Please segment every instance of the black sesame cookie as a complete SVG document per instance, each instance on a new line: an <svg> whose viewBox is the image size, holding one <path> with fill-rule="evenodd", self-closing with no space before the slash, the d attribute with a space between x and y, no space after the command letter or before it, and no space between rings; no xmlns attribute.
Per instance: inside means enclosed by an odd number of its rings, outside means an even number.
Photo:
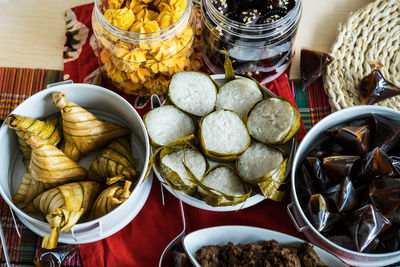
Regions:
<svg viewBox="0 0 400 267"><path fill-rule="evenodd" d="M288 9L290 1L288 0L267 0L266 2L265 0L267 9L271 10L279 8Z"/></svg>
<svg viewBox="0 0 400 267"><path fill-rule="evenodd" d="M224 15L227 15L229 10L228 5L228 0L211 0L211 2L213 5L218 11L220 13Z"/></svg>
<svg viewBox="0 0 400 267"><path fill-rule="evenodd" d="M240 13L239 18L239 22L244 23L250 25L254 25L258 22L261 15L261 13L256 9L248 9L250 10L246 10Z"/></svg>
<svg viewBox="0 0 400 267"><path fill-rule="evenodd" d="M218 11L225 16L235 21L249 25L262 24L270 23L280 19L286 15L295 5L297 0L211 0L211 2Z"/></svg>

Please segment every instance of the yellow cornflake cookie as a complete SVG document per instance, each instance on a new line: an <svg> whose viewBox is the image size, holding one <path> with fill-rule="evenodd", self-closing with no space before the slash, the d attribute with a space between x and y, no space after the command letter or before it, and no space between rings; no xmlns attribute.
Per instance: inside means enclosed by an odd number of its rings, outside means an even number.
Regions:
<svg viewBox="0 0 400 267"><path fill-rule="evenodd" d="M104 17L109 21L115 26L123 30L129 30L134 22L135 20L135 16L132 10L129 9L125 7L126 8L118 9L109 9L104 13Z"/></svg>
<svg viewBox="0 0 400 267"><path fill-rule="evenodd" d="M109 0L108 2L109 6L113 9L117 9L121 8L122 4L123 4L124 0Z"/></svg>
<svg viewBox="0 0 400 267"><path fill-rule="evenodd" d="M127 80L128 79L126 73L121 71L113 66L111 65L106 69L109 77L114 81L118 83L120 83Z"/></svg>

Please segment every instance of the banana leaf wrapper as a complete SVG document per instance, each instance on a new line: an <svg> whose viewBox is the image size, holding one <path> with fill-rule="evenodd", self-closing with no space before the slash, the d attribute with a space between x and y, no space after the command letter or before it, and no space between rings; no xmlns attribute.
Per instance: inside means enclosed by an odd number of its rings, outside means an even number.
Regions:
<svg viewBox="0 0 400 267"><path fill-rule="evenodd" d="M194 183L196 183L198 187L205 191L206 195L203 195L205 202L209 205L214 207L223 206L231 206L239 204L245 202L251 194L252 188L242 181L242 183L245 190L245 194L241 195L232 195L226 194L220 191L205 185L193 175L189 168L186 167L190 177ZM232 170L240 177L236 170L228 166L222 165L217 165L207 170L203 177L207 176L210 172L217 168L222 167L220 166L226 167Z"/></svg>
<svg viewBox="0 0 400 267"><path fill-rule="evenodd" d="M279 167L260 177L253 179L249 180L244 177L240 176L241 177L243 181L252 185L266 182L271 181L272 178L276 177L276 174L281 172L282 166L284 166L283 174L285 173L288 159L286 158L284 158L280 166ZM235 164L236 169L238 169L238 159Z"/></svg>
<svg viewBox="0 0 400 267"><path fill-rule="evenodd" d="M282 97L278 97L278 98L287 102L290 103L291 106L295 114L294 122L290 131L286 137L281 141L276 143L277 144L281 144L285 143L294 137L297 133L300 128L300 119L301 117L299 112L287 99ZM225 78L228 82L235 79L235 74L231 60L230 60L228 52L224 49L220 52L224 53L225 57L224 66L225 74ZM207 153L210 157L216 160L225 162L232 161L232 157L222 157L220 156ZM247 118L251 111L257 104L256 102L251 109L250 107L250 109L244 119L245 124L247 125ZM256 82L259 88L263 87L257 80L250 76L247 77L249 78ZM269 96L265 97L268 98Z"/></svg>
<svg viewBox="0 0 400 267"><path fill-rule="evenodd" d="M116 138L129 134L129 129L121 126L117 124L99 119L91 113L76 104L65 99L65 93L53 93L52 96L53 103L61 110L63 130L63 133L65 141L62 145L62 149L66 155L75 161L77 161L83 156L98 148L103 147Z"/></svg>
<svg viewBox="0 0 400 267"><path fill-rule="evenodd" d="M168 148L178 147L180 148L185 145L191 147L195 147L196 138L192 133L192 135L179 139L176 141L164 146L160 147L157 148L153 153L149 160L146 173L145 172L145 177L147 177L150 172L153 165L156 165L156 169L157 167L158 162L160 162L160 154L163 149Z"/></svg>
<svg viewBox="0 0 400 267"><path fill-rule="evenodd" d="M286 158L280 168L276 170L273 174L267 176L265 181L260 183L258 183L258 186L264 196L269 199L276 201L282 201L283 198L285 194L286 193L278 190L279 188L282 184L284 179L284 175L286 170L287 162L288 159Z"/></svg>
<svg viewBox="0 0 400 267"><path fill-rule="evenodd" d="M127 137L120 137L108 145L105 149L100 152L92 164L89 170L88 175L89 179L93 180L102 181L106 180L108 177L112 177L120 175L123 175L125 178L134 182L137 180L138 174L136 170L136 165L132 157L132 153L130 143Z"/></svg>
<svg viewBox="0 0 400 267"><path fill-rule="evenodd" d="M291 105L293 110L295 114L294 122L291 129L289 133L283 141L282 143L286 143L287 142L291 139L296 136L300 128L301 122L301 116L299 111L292 105ZM284 99L289 103L290 103L287 99L283 98Z"/></svg>
<svg viewBox="0 0 400 267"><path fill-rule="evenodd" d="M32 178L39 182L53 184L58 184L82 180L86 177L87 171L77 163L72 160L68 157L59 149L45 140L29 133L25 134L27 143L31 146L32 150L29 171Z"/></svg>
<svg viewBox="0 0 400 267"><path fill-rule="evenodd" d="M301 122L301 116L299 112L286 98L282 97L275 97L289 104L294 113L294 118L290 130L286 136L280 140L275 141L277 142L267 143L267 145L276 145L283 144L287 142L295 136L298 132L300 128ZM249 110L244 118L244 122L247 127L248 124L248 118L255 107L256 106L267 98L269 98L270 97L265 97L264 99L254 104ZM254 81L260 86L261 86L255 79ZM262 143L266 143L260 140L256 140Z"/></svg>
<svg viewBox="0 0 400 267"><path fill-rule="evenodd" d="M222 162L231 162L237 160L239 154L230 155L226 156L223 156L215 155L211 153L202 146L201 149L204 154L205 155L209 158L215 161Z"/></svg>
<svg viewBox="0 0 400 267"><path fill-rule="evenodd" d="M200 145L201 151L209 158L216 161L221 162L231 162L236 160L251 144L251 138L249 134L248 142L246 148L239 152L230 154L216 152L207 149L201 132L204 119L207 116L205 116L201 118L200 123L200 135L199 133ZM246 128L247 129L245 122L243 122Z"/></svg>
<svg viewBox="0 0 400 267"><path fill-rule="evenodd" d="M32 178L28 171L26 172L23 177L21 183L12 199L15 205L23 205L27 204L33 200L34 198L52 187L51 185L39 182Z"/></svg>
<svg viewBox="0 0 400 267"><path fill-rule="evenodd" d="M16 132L18 140L19 147L21 152L24 165L27 170L29 169L29 164L31 153L31 148L29 144L27 144L25 137L25 132L28 132L34 134L43 139L45 139L55 146L61 141L62 137L61 121L59 116L45 120L45 121L38 120L27 117L12 114L7 117L7 125Z"/></svg>
<svg viewBox="0 0 400 267"><path fill-rule="evenodd" d="M183 149L185 151L189 147L194 150L198 151L196 147L190 142L185 142L184 142L166 146L161 149L156 160L155 166L157 170L162 176L165 182L170 188L174 190L181 191L189 195L191 195L196 191L197 185L194 183L190 185L183 180L178 173L162 163L163 157L169 154ZM206 171L209 167L209 163L207 159L203 156L206 163ZM186 164L186 161L183 162L185 169L189 169Z"/></svg>
<svg viewBox="0 0 400 267"><path fill-rule="evenodd" d="M121 204L128 199L131 193L130 189L132 182L125 180L123 187L118 183L111 186L107 188L98 196L93 205L90 212L89 220L95 219L101 217L110 212L116 208Z"/></svg>
<svg viewBox="0 0 400 267"><path fill-rule="evenodd" d="M106 179L106 183L107 185L111 185L116 183L120 181L126 181L126 179L124 175L116 175L118 176L111 177Z"/></svg>
<svg viewBox="0 0 400 267"><path fill-rule="evenodd" d="M76 182L62 185L44 192L35 198L24 210L29 213L37 213L39 212L45 216L52 229L50 236L46 236L43 238L42 245L43 248L51 249L57 246L59 231L69 231L88 210L89 210L97 196L101 188L101 184L96 182Z"/></svg>
<svg viewBox="0 0 400 267"><path fill-rule="evenodd" d="M225 74L225 78L227 81L228 82L235 79L236 78L233 66L231 60L230 60L228 52L224 49L220 51L225 55L224 66Z"/></svg>

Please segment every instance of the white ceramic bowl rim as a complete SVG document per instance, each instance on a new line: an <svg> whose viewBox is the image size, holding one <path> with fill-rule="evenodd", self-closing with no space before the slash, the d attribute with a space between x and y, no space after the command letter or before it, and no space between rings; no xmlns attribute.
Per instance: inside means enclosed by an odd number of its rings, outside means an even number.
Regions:
<svg viewBox="0 0 400 267"><path fill-rule="evenodd" d="M263 235L269 235L271 239L276 239L281 245L280 239L283 237L287 238L290 243L296 242L303 243L310 243L304 240L285 233L280 232L268 229L258 227L241 225L225 225L223 226L217 226L206 228L199 229L192 232L188 234L184 237L182 242L185 252L190 255L190 260L193 260L194 256L193 251L187 247L188 239L193 240L193 236L201 235L202 236L207 236L211 232L217 235L230 236L226 241L224 238L222 243L233 242L231 232L235 233L233 236L237 237L238 234L244 237L245 240L247 235L254 236L257 232L258 236L257 240L247 240L243 243L257 242L261 240L266 240ZM328 256L338 262L342 263L347 266L347 265L344 261L332 253L322 248L312 244L317 249L316 251L319 255L318 250L322 251ZM199 243L204 246L207 245L223 245L212 243L214 244L206 243L208 244ZM241 243L242 243L242 240L237 240ZM190 243L189 246L193 246ZM287 246L292 246L288 244Z"/></svg>

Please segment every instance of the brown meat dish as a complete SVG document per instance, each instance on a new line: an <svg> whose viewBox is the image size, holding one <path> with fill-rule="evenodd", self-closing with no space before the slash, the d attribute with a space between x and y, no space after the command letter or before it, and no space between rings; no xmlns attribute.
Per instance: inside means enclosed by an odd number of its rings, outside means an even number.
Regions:
<svg viewBox="0 0 400 267"><path fill-rule="evenodd" d="M279 243L275 240L268 241L256 242L248 244L240 244L235 245L231 242L224 246L214 245L203 246L196 252L195 256L199 263L204 267L256 267L260 266L265 267L269 266L286 267L299 267L303 266L312 267L318 267L327 266L318 256L310 244L305 243L300 246L300 248L279 248Z"/></svg>

